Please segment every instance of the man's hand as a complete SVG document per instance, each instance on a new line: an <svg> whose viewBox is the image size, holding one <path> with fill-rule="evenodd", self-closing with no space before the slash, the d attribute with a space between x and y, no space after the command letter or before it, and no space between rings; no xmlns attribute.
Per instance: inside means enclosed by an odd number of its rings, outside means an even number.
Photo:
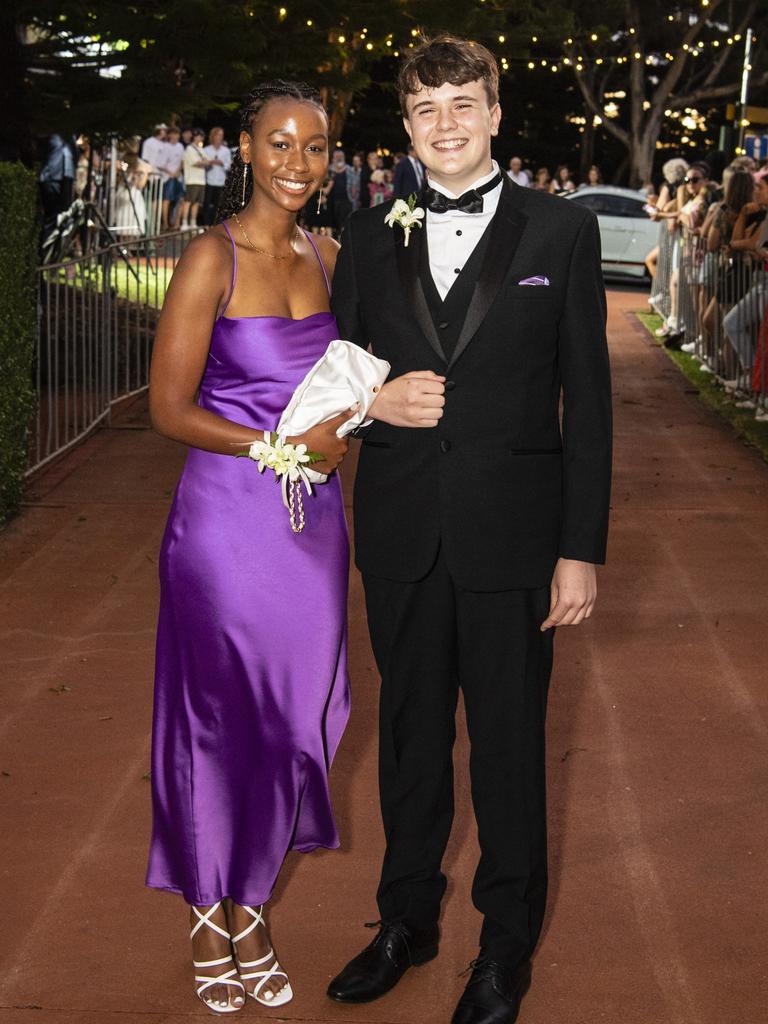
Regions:
<svg viewBox="0 0 768 1024"><path fill-rule="evenodd" d="M369 415L373 418L398 427L435 427L442 416L445 403L445 378L427 370L410 372L384 384L369 410Z"/></svg>
<svg viewBox="0 0 768 1024"><path fill-rule="evenodd" d="M316 452L324 456L324 461L312 463L309 467L321 473L329 474L335 471L347 453L349 445L348 437L338 438L336 432L338 428L349 420L358 407L354 407L320 424L314 426L301 435L286 438L286 441L297 445L302 443L306 445L309 452Z"/></svg>
<svg viewBox="0 0 768 1024"><path fill-rule="evenodd" d="M591 615L597 597L596 569L594 564L575 560L560 558L557 563L551 584L551 600L548 618L540 626L542 632L554 626L575 625L580 623Z"/></svg>

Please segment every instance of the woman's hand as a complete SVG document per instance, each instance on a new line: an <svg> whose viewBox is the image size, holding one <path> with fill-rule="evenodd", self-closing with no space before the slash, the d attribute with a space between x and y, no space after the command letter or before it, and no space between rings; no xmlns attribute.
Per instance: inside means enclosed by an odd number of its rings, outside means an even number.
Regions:
<svg viewBox="0 0 768 1024"><path fill-rule="evenodd" d="M357 410L356 406L318 425L299 435L285 439L295 445L306 444L308 452L315 452L324 456L323 461L312 463L310 468L324 474L329 474L336 470L346 455L349 447L348 438L338 438L336 432L339 427L348 421Z"/></svg>

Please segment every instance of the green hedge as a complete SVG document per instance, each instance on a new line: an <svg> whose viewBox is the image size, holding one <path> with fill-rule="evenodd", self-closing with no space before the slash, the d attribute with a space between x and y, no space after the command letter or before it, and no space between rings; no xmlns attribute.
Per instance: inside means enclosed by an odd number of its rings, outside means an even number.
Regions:
<svg viewBox="0 0 768 1024"><path fill-rule="evenodd" d="M35 175L19 163L0 163L0 526L18 509L22 494L23 476L27 463L29 428L35 400L32 382L36 320L35 270L37 258L38 205Z"/></svg>

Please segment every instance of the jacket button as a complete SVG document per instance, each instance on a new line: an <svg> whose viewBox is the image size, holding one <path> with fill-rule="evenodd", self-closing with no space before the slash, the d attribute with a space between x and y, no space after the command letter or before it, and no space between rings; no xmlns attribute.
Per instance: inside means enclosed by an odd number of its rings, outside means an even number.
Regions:
<svg viewBox="0 0 768 1024"><path fill-rule="evenodd" d="M440 448L443 453L448 453L451 449L451 444L449 440L443 439L440 443Z"/></svg>
<svg viewBox="0 0 768 1024"><path fill-rule="evenodd" d="M444 385L446 391L451 391L455 389L456 385L455 381L451 380L447 380Z"/></svg>

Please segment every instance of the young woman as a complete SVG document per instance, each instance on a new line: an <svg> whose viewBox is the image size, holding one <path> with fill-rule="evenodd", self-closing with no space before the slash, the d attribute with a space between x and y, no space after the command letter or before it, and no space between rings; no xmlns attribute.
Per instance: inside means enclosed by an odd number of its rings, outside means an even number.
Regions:
<svg viewBox="0 0 768 1024"><path fill-rule="evenodd" d="M189 903L197 995L213 1012L241 1009L247 994L268 1007L283 1005L293 994L272 950L263 913L287 851L339 846L329 795L327 773L347 720L346 619L348 543L340 483L334 475L308 499L304 532L293 533L276 479L249 459L234 457L275 427L294 390L339 332L328 305L337 245L332 239L312 237L297 228L296 215L324 181L328 164L327 118L317 93L304 85L275 81L256 87L242 109L239 149L225 187L217 225L189 244L173 276L159 324L151 371L150 408L154 429L190 447L173 502L160 555L161 598L157 639L152 763L153 833L146 884L181 895ZM335 433L348 412L291 440L325 456L315 468L333 475L348 447Z"/></svg>
<svg viewBox="0 0 768 1024"><path fill-rule="evenodd" d="M552 194L561 195L572 192L576 190L576 186L571 179L569 167L565 164L557 166L556 173L550 184L550 191Z"/></svg>
<svg viewBox="0 0 768 1024"><path fill-rule="evenodd" d="M540 167L536 173L533 188L538 190L549 191L551 184L551 179L549 171L547 167Z"/></svg>
<svg viewBox="0 0 768 1024"><path fill-rule="evenodd" d="M593 165L589 168L586 181L579 186L579 190L584 188L597 186L603 184L602 173L597 165Z"/></svg>

